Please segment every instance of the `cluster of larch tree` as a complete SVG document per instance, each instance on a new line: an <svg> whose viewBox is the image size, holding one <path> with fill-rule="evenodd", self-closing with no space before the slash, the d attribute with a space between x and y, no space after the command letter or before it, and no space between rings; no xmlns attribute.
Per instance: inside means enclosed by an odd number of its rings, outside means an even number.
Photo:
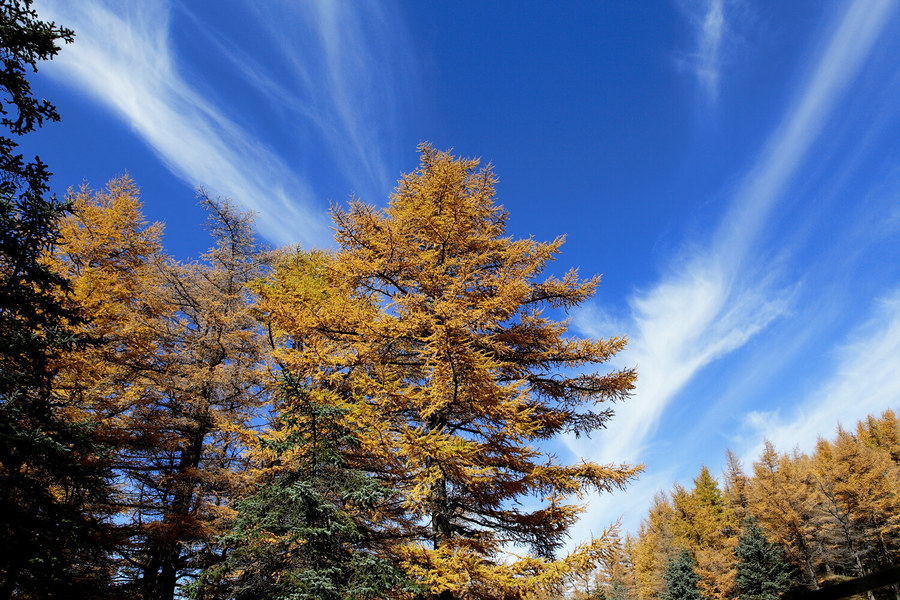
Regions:
<svg viewBox="0 0 900 600"><path fill-rule="evenodd" d="M128 178L119 178L97 193L84 189L70 195L71 214L60 222L59 240L44 261L69 281L72 288L62 301L79 314L83 322L72 329L86 346L60 355L55 364L54 395L72 419L91 424L95 437L105 450L94 459L106 465L110 490L105 503L95 508L110 528L112 553L107 556L110 581L120 591L133 590L148 598L171 598L181 578L216 559L215 539L229 515L231 503L249 486L245 438L259 419L268 396L266 339L249 301L247 284L262 273L272 255L259 249L253 239L250 220L225 203L203 199L210 212L210 229L216 244L196 263L181 263L161 253L159 225L148 225L143 218L135 186Z"/></svg>
<svg viewBox="0 0 900 600"><path fill-rule="evenodd" d="M536 443L564 431L588 433L609 418L609 410L593 411L591 402L624 398L635 375L630 371L562 378L558 368L604 362L623 342L565 339L564 327L540 315L543 305L562 306L582 301L594 286L571 275L530 283L560 246L503 238L503 213L479 187L493 181L468 163L424 147L422 167L400 187L430 177L429 190L396 212L397 198L384 213L357 203L349 214L336 212L339 234L363 243L333 253L262 250L253 240L250 220L226 203L205 198L215 246L197 262L181 263L162 253L160 225L144 221L135 185L125 176L96 191L84 188L69 195L69 214L59 220L58 237L40 260L68 283L56 300L79 318L65 324L78 343L55 352L47 367L53 378L47 391L57 418L83 427L94 451L79 459L100 469L102 494L78 505L97 525L105 546L89 558L73 547L70 561L85 571L72 575L83 582L89 574L103 597L171 598L188 591L202 598L372 597L513 598L533 589L557 588L607 550L601 537L561 559L553 558L579 509L566 499L585 490L626 485L637 469L583 462L569 467L542 453ZM22 566L13 596L40 597L41 575ZM544 501L539 509L524 510L514 502L527 494ZM511 543L531 550L519 560L507 560ZM67 493L51 478L45 482L48 495ZM32 595L22 583L27 573L36 587Z"/></svg>
<svg viewBox="0 0 900 600"><path fill-rule="evenodd" d="M570 337L561 316L593 295L599 279L546 275L564 241L514 240L506 234L507 213L496 202L492 169L422 144L420 167L402 178L384 210L357 201L333 210L336 250L267 249L255 240L252 219L231 203L199 194L208 214L212 248L196 261L177 261L162 248L163 227L145 221L137 186L127 176L112 180L102 190L73 189L63 201L50 194L45 164L16 154L17 138L58 117L51 103L33 98L26 74L73 39L73 31L40 20L28 0L0 0L0 123L10 134L0 142L0 598L243 599L538 599L570 592L619 600L695 598L771 600L794 584L816 587L826 578L865 574L896 561L900 552L900 428L890 411L820 444L813 455L779 454L769 445L749 476L731 456L723 491L705 468L689 489L680 486L657 499L637 536L620 539L613 528L563 555L562 548L585 493L624 487L640 472L639 466L562 463L541 447L555 435L595 433L612 417L611 404L629 396L635 371L602 368L626 344L624 339L593 340Z"/></svg>
<svg viewBox="0 0 900 600"><path fill-rule="evenodd" d="M604 535L562 554L568 529L578 519L582 494L624 487L641 468L590 463L564 464L540 446L558 434L590 434L612 416L610 404L628 396L636 375L631 369L595 371L625 346L625 339L593 340L570 337L559 317L591 296L599 280L546 274L564 241L514 240L506 235L507 213L496 203L492 170L422 144L419 169L402 177L385 210L355 201L333 211L337 250L265 249L254 238L252 219L228 202L199 194L209 214L210 250L195 261L177 261L163 250L163 226L146 222L136 185L125 176L96 191L84 186L59 200L49 194L47 168L14 154L16 141L3 137L0 204L0 598L338 598L513 599L562 590L617 550ZM73 32L39 20L29 0L0 0L3 55L3 124L16 137L57 116L51 104L32 98L25 70L54 55Z"/></svg>
<svg viewBox="0 0 900 600"><path fill-rule="evenodd" d="M708 600L775 600L787 592L812 589L876 572L900 563L900 421L892 410L886 410L880 417L870 416L857 424L854 432L839 428L833 440L820 439L811 456L800 452L779 453L769 441L748 474L734 454L728 452L723 487L704 466L690 490L678 484L667 494L657 495L636 534L618 541L619 560L612 564L603 563L595 574L579 587L579 596L623 600L650 600L658 598L704 598ZM900 589L896 586L868 593L869 600L880 598L900 599Z"/></svg>

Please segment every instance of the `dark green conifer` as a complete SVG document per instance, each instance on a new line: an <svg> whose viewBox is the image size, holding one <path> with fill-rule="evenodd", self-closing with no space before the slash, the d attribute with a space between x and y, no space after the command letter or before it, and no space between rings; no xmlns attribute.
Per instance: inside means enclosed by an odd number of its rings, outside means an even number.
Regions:
<svg viewBox="0 0 900 600"><path fill-rule="evenodd" d="M83 598L103 595L105 554L104 525L90 508L103 502L109 490L107 472L97 457L101 449L94 442L91 423L74 422L66 416L66 407L54 394L54 359L77 342L70 330L78 315L65 303L66 281L42 260L57 241L59 218L67 213L67 205L49 194L49 170L37 156L28 161L18 151L18 138L59 117L55 108L48 100L34 98L27 75L42 61L51 59L60 49L58 42L72 42L73 31L39 19L30 0L0 0L0 125L7 135L0 135L0 598Z"/></svg>
<svg viewBox="0 0 900 600"><path fill-rule="evenodd" d="M770 542L754 519L746 520L736 549L737 561L737 577L736 581L740 600L776 600L796 582L796 571L786 559L781 548Z"/></svg>
<svg viewBox="0 0 900 600"><path fill-rule="evenodd" d="M678 556L669 560L666 566L664 577L666 588L660 596L660 600L705 600L698 589L698 578L695 568L696 563L689 551L683 549Z"/></svg>
<svg viewBox="0 0 900 600"><path fill-rule="evenodd" d="M299 381L286 374L282 386L283 411L277 424L284 435L273 435L265 443L274 453L276 475L261 485L255 494L240 503L236 521L222 541L228 555L224 562L202 574L195 596L201 598L312 600L359 600L384 597L387 592L404 585L404 575L381 550L379 540L386 535L385 525L373 519L374 511L391 493L375 479L347 465L346 454L356 445L356 439L341 423L342 409L315 400Z"/></svg>

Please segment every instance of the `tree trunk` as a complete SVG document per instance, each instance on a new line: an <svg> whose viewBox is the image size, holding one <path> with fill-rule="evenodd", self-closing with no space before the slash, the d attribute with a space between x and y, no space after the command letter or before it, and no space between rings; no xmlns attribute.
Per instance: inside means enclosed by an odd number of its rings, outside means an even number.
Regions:
<svg viewBox="0 0 900 600"><path fill-rule="evenodd" d="M176 538L159 538L148 540L151 558L144 571L144 600L173 600L177 583L183 546L182 541ZM194 493L197 485L196 476L185 476L189 472L196 472L201 462L204 439L209 428L205 423L210 420L204 409L202 417L197 419L198 424L183 447L176 471L177 480L172 501L165 516L173 519L176 523L189 519Z"/></svg>
<svg viewBox="0 0 900 600"><path fill-rule="evenodd" d="M434 549L439 548L443 542L448 541L452 536L452 525L449 513L448 502L447 482L445 478L441 478L432 488L431 496L432 512L433 541Z"/></svg>

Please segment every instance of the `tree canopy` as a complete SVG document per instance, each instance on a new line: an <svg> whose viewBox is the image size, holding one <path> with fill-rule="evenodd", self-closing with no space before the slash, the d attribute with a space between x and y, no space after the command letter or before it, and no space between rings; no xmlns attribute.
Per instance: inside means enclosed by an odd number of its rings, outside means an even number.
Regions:
<svg viewBox="0 0 900 600"><path fill-rule="evenodd" d="M478 161L461 159L423 144L419 169L401 179L385 211L354 200L347 209L332 209L339 250L313 264L303 255L291 256L259 289L264 309L288 344L277 354L287 367L346 411L346 419L360 434L359 451L350 459L354 467L377 475L393 492L392 506L414 525L405 533L400 550L405 568L439 597L514 597L541 585L558 585L571 570L605 547L598 539L560 561L553 557L581 509L566 500L592 490L608 491L626 485L640 470L622 465L560 464L536 444L561 433L590 434L603 426L612 414L609 403L626 398L636 376L632 369L593 373L587 369L604 363L625 346L625 339L591 340L566 337L566 323L553 320L545 311L570 309L590 297L599 279L581 280L575 271L539 279L561 249L562 237L548 243L506 237L507 213L493 201L495 177L489 167L478 171ZM511 543L530 549L532 555L512 563L501 559ZM519 500L529 495L543 501L539 508L524 509Z"/></svg>

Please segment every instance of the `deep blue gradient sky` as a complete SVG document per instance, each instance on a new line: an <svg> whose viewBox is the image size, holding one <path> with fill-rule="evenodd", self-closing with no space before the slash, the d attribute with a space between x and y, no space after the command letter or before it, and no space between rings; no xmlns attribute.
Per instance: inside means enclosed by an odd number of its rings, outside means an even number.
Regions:
<svg viewBox="0 0 900 600"><path fill-rule="evenodd" d="M573 537L580 540L619 517L633 530L656 490L691 481L703 463L718 472L730 447L750 466L767 436L783 451L812 449L817 435L832 436L836 427L900 405L900 4L892 0L761 2L750 0L674 0L654 3L302 2L39 0L39 13L75 29L77 37L36 79L37 90L57 103L63 120L30 137L25 147L50 163L58 192L86 181L95 187L126 171L137 181L150 219L166 222L166 246L179 257L196 256L206 246L195 187L232 198L257 212L260 234L276 244L330 245L328 206L354 195L382 207L399 175L416 167L416 145L422 141L494 164L500 202L510 211L509 234L548 241L563 233L568 240L554 270L605 275L595 300L571 314L575 335L629 335L630 347L614 362L639 368L639 387L605 431L588 440L562 439L549 448L564 457L647 463L646 474L628 493L589 499L589 510Z"/></svg>

